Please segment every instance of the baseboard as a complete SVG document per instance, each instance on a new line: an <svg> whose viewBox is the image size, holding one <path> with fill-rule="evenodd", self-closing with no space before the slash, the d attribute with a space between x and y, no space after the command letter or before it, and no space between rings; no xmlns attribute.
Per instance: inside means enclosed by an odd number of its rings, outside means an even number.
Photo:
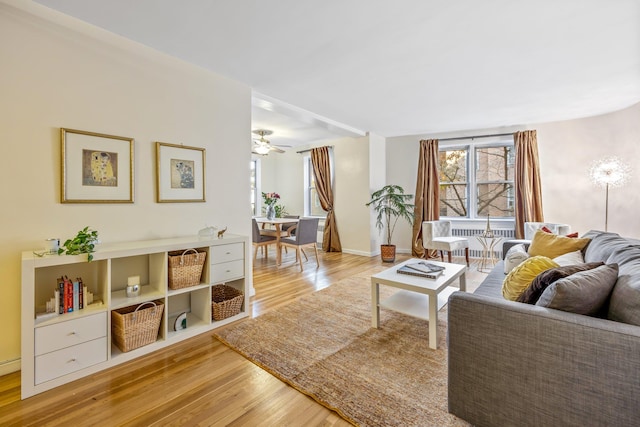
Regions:
<svg viewBox="0 0 640 427"><path fill-rule="evenodd" d="M0 363L0 376L7 375L7 374L19 371L21 368L21 358L11 360Z"/></svg>
<svg viewBox="0 0 640 427"><path fill-rule="evenodd" d="M342 252L345 253L362 256L368 257L372 257L380 254L378 253L380 252L374 253L364 251L360 251L348 249L342 249Z"/></svg>

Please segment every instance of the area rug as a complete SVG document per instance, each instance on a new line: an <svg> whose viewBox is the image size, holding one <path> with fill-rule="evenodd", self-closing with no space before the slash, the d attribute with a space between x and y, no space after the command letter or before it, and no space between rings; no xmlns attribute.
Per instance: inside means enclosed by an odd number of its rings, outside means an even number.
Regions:
<svg viewBox="0 0 640 427"><path fill-rule="evenodd" d="M438 350L428 348L428 322L386 310L381 310L381 327L377 329L371 327L371 301L370 272L335 283L327 288L295 301L281 308L224 329L216 334L217 338L262 368L341 415L346 420L356 425L367 426L467 426L468 424L447 412L446 309L440 310L438 325ZM392 294L395 290L381 286L382 297Z"/></svg>

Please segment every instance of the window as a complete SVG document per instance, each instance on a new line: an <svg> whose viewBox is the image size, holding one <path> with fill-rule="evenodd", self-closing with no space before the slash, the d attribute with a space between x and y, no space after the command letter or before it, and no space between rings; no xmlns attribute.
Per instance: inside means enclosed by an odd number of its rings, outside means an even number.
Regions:
<svg viewBox="0 0 640 427"><path fill-rule="evenodd" d="M314 178L313 168L310 156L304 156L305 168L304 166L305 174L305 180L304 184L305 190L305 216L313 216L326 217L326 212L322 209L316 188L315 177Z"/></svg>
<svg viewBox="0 0 640 427"><path fill-rule="evenodd" d="M252 160L250 164L250 181L251 193L250 197L252 213L252 216L257 216L257 212L258 206L257 207L258 197L258 185L257 180L258 172L258 160Z"/></svg>
<svg viewBox="0 0 640 427"><path fill-rule="evenodd" d="M442 147L439 152L440 196L440 216L447 217L479 218L488 216L507 218L514 217L515 202L514 175L514 149L513 144L494 144L487 145L452 147Z"/></svg>

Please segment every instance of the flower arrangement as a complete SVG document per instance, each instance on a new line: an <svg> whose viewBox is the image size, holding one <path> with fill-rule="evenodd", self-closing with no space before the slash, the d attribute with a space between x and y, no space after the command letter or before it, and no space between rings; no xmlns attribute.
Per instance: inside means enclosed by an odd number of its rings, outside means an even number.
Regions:
<svg viewBox="0 0 640 427"><path fill-rule="evenodd" d="M262 195L264 203L269 206L273 206L277 203L281 196L277 193L273 192L268 193L262 192Z"/></svg>

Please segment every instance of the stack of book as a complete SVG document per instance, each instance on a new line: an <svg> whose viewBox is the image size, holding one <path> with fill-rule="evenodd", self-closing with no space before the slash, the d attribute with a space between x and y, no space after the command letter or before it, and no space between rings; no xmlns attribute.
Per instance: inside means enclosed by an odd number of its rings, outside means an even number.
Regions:
<svg viewBox="0 0 640 427"><path fill-rule="evenodd" d="M408 263L401 267L397 269L397 273L404 274L433 279L435 279L441 275L445 269L445 267L424 261L417 262Z"/></svg>

